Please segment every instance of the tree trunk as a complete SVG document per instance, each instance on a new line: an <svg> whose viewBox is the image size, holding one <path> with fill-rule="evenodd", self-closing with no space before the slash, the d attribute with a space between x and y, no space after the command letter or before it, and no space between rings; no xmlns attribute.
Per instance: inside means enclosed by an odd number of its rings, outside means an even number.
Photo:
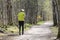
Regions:
<svg viewBox="0 0 60 40"><path fill-rule="evenodd" d="M7 10L8 20L8 24L11 25L12 25L12 9L11 0L7 0Z"/></svg>
<svg viewBox="0 0 60 40"><path fill-rule="evenodd" d="M56 0L56 1L58 5L58 28L59 26L57 38L58 39L60 40L60 0Z"/></svg>
<svg viewBox="0 0 60 40"><path fill-rule="evenodd" d="M57 14L58 12L57 8L57 4L56 0L52 0L53 8L53 16L54 26L58 25L57 24L57 16L58 18Z"/></svg>

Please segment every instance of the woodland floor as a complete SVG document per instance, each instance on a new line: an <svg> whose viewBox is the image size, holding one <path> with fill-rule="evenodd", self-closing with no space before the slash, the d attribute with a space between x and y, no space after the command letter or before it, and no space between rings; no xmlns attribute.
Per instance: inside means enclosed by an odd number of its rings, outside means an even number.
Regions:
<svg viewBox="0 0 60 40"><path fill-rule="evenodd" d="M44 24L39 25L35 25L31 27L31 29L24 32L24 35L19 35L13 34L8 36L0 37L0 40L53 40L55 37L52 36L53 34L51 30L50 29L51 26L53 26L53 23L51 21L47 21L49 22L45 22Z"/></svg>

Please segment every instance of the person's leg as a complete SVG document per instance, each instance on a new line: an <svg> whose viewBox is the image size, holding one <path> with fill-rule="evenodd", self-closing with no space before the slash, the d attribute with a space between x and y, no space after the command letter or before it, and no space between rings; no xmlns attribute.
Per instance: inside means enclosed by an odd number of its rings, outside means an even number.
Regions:
<svg viewBox="0 0 60 40"><path fill-rule="evenodd" d="M21 22L19 20L19 35L21 35Z"/></svg>
<svg viewBox="0 0 60 40"><path fill-rule="evenodd" d="M22 36L24 33L24 21L22 21Z"/></svg>

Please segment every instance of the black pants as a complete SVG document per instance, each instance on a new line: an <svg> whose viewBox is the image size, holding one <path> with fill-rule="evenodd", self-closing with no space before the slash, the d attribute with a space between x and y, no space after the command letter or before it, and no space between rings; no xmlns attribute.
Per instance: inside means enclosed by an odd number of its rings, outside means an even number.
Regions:
<svg viewBox="0 0 60 40"><path fill-rule="evenodd" d="M24 33L24 21L19 21L19 36L21 33L22 30L22 36ZM22 28L22 29L21 30L21 28Z"/></svg>

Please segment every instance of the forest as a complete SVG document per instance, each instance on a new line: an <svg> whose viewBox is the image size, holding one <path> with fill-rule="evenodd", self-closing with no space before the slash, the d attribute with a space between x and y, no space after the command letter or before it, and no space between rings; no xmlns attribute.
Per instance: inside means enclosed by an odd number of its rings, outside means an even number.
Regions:
<svg viewBox="0 0 60 40"><path fill-rule="evenodd" d="M34 26L37 25L44 25L45 22L49 21L53 22L53 25L50 25L53 27L49 27L50 29L51 31L52 29L53 34L56 35L56 39L54 40L60 40L60 0L0 0L0 35L2 36L3 35L4 36L6 34L18 34L19 32L19 27L18 29L19 26L17 14L18 16L18 14L21 10L22 9L26 10L24 11L26 16L25 15L24 28L25 32L26 31L32 28L33 26L34 24ZM54 37L55 37L55 36L54 35Z"/></svg>

